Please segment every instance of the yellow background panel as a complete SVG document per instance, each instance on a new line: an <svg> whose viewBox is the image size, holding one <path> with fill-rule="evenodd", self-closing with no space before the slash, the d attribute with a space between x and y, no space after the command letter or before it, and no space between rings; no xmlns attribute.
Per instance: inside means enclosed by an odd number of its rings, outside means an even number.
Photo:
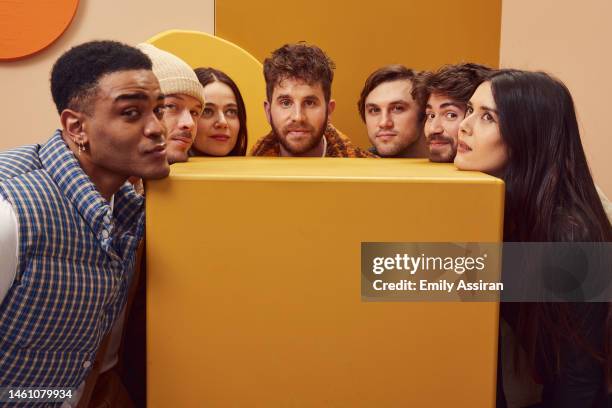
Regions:
<svg viewBox="0 0 612 408"><path fill-rule="evenodd" d="M494 407L495 394L498 304L494 303L465 303L365 302L361 301L360 245L362 241L430 242L441 241L500 241L504 186L499 180L478 173L458 172L451 166L430 164L422 160L330 159L200 158L188 163L174 165L169 178L147 184L148 338L148 402L151 407L186 406L227 407L400 407Z"/></svg>
<svg viewBox="0 0 612 408"><path fill-rule="evenodd" d="M247 153L259 135L268 133L270 128L263 112L263 102L265 98L265 82L263 78L261 63L247 52L236 45L222 39L202 32L181 30L171 30L160 33L147 41L151 44L177 55L194 68L203 67L211 67L221 70L232 78L240 90L245 103L247 112L248 144Z"/></svg>
<svg viewBox="0 0 612 408"><path fill-rule="evenodd" d="M368 146L367 133L357 111L356 104L367 75L382 66L393 63L400 63L414 69L434 69L443 64L465 61L482 63L494 67L498 67L501 27L501 0L483 0L465 1L441 0L434 2L414 0L389 0L381 2L367 2L315 0L292 2L273 0L258 2L247 0L217 0L215 33L247 50L262 62L272 51L285 43L303 40L319 45L335 62L337 67L331 96L338 101L332 120L335 125L361 146Z"/></svg>

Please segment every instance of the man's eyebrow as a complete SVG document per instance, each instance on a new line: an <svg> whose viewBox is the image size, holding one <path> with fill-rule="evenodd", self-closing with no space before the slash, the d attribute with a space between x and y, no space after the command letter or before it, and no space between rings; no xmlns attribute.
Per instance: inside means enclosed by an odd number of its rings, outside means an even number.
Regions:
<svg viewBox="0 0 612 408"><path fill-rule="evenodd" d="M452 102L452 101L450 102L446 102L440 105L440 109L441 108L454 107L461 109L465 108L460 104L456 102Z"/></svg>
<svg viewBox="0 0 612 408"><path fill-rule="evenodd" d="M115 97L114 101L116 102L124 100L149 100L149 96L147 94L140 92L134 92L136 93L131 93L121 94L116 97Z"/></svg>
<svg viewBox="0 0 612 408"><path fill-rule="evenodd" d="M405 100L399 99L401 100L397 100L389 102L389 105L399 104L408 105L409 103L410 102Z"/></svg>

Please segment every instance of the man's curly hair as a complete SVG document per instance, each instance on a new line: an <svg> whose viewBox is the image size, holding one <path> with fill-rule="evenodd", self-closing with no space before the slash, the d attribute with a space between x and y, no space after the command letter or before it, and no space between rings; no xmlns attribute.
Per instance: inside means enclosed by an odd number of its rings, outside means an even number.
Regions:
<svg viewBox="0 0 612 408"><path fill-rule="evenodd" d="M52 96L59 114L66 108L91 113L90 99L96 94L99 79L104 75L115 72L129 70L152 70L152 61L142 52L135 48L119 42L111 41L92 41L73 47L62 55L53 66L50 79Z"/></svg>
<svg viewBox="0 0 612 408"><path fill-rule="evenodd" d="M331 86L333 79L335 64L319 47L301 42L294 44L286 44L274 51L270 57L265 59L264 64L264 75L266 83L266 88L267 98L270 103L275 85L277 85L283 80L289 78L302 80L310 85L321 83L324 94L325 101L329 102L331 95Z"/></svg>
<svg viewBox="0 0 612 408"><path fill-rule="evenodd" d="M430 95L434 93L446 96L461 104L466 105L477 87L494 71L492 69L483 65L472 63L461 63L459 64L442 66L438 71L425 73L421 75L413 88L412 93L413 98L422 106L426 105Z"/></svg>

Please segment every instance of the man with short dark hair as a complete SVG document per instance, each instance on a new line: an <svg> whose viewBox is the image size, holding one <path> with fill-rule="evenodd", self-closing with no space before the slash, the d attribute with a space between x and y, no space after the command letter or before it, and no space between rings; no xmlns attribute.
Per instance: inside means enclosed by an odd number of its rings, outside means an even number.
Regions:
<svg viewBox="0 0 612 408"><path fill-rule="evenodd" d="M385 158L412 158L427 157L421 129L423 115L422 106L415 101L411 94L417 75L414 71L401 65L388 65L373 72L367 79L357 104L360 115L366 126L369 139L372 145L371 152Z"/></svg>
<svg viewBox="0 0 612 408"><path fill-rule="evenodd" d="M51 75L51 89L62 126L45 144L25 146L0 153L0 315L0 388L45 387L71 388L73 400L80 398L78 391L91 369L100 344L123 309L134 266L136 249L144 233L144 200L126 180L131 176L152 179L164 178L169 172L166 154L165 129L160 121L163 114L163 97L149 58L138 49L112 41L93 41L74 47L59 58L53 67Z"/></svg>
<svg viewBox="0 0 612 408"><path fill-rule="evenodd" d="M349 139L334 128L329 122L329 118L335 107L335 102L331 97L334 63L319 47L302 43L285 45L273 52L271 56L264 61L264 71L267 99L264 103L266 116L272 128L271 133L257 141L250 153L254 156L323 157L376 157L353 145Z"/></svg>
<svg viewBox="0 0 612 408"><path fill-rule="evenodd" d="M471 63L464 63L455 65L446 65L435 72L424 74L414 89L413 95L420 104L425 107L425 115L424 132L429 154L430 161L437 162L453 162L457 152L459 125L464 118L468 102L478 85L484 81L491 69L482 65Z"/></svg>

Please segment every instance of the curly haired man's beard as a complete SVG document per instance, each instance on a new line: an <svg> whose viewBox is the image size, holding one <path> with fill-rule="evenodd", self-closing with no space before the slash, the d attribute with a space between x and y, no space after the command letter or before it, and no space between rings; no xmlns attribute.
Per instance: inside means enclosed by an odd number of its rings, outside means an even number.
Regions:
<svg viewBox="0 0 612 408"><path fill-rule="evenodd" d="M326 130L328 121L328 113L326 109L325 119L319 129L315 128L309 124L302 122L291 124L293 125L286 126L279 130L272 120L272 128L276 136L284 149L294 155L301 155L315 148L320 142ZM292 129L307 129L310 133L312 135L306 143L296 145L287 141L286 136Z"/></svg>
<svg viewBox="0 0 612 408"><path fill-rule="evenodd" d="M457 140L444 134L437 134L426 137L426 142L428 147L429 153L429 157L430 161L435 162L448 163L452 163L457 153ZM435 149L432 150L431 143L432 141L444 142L447 144L441 148Z"/></svg>

